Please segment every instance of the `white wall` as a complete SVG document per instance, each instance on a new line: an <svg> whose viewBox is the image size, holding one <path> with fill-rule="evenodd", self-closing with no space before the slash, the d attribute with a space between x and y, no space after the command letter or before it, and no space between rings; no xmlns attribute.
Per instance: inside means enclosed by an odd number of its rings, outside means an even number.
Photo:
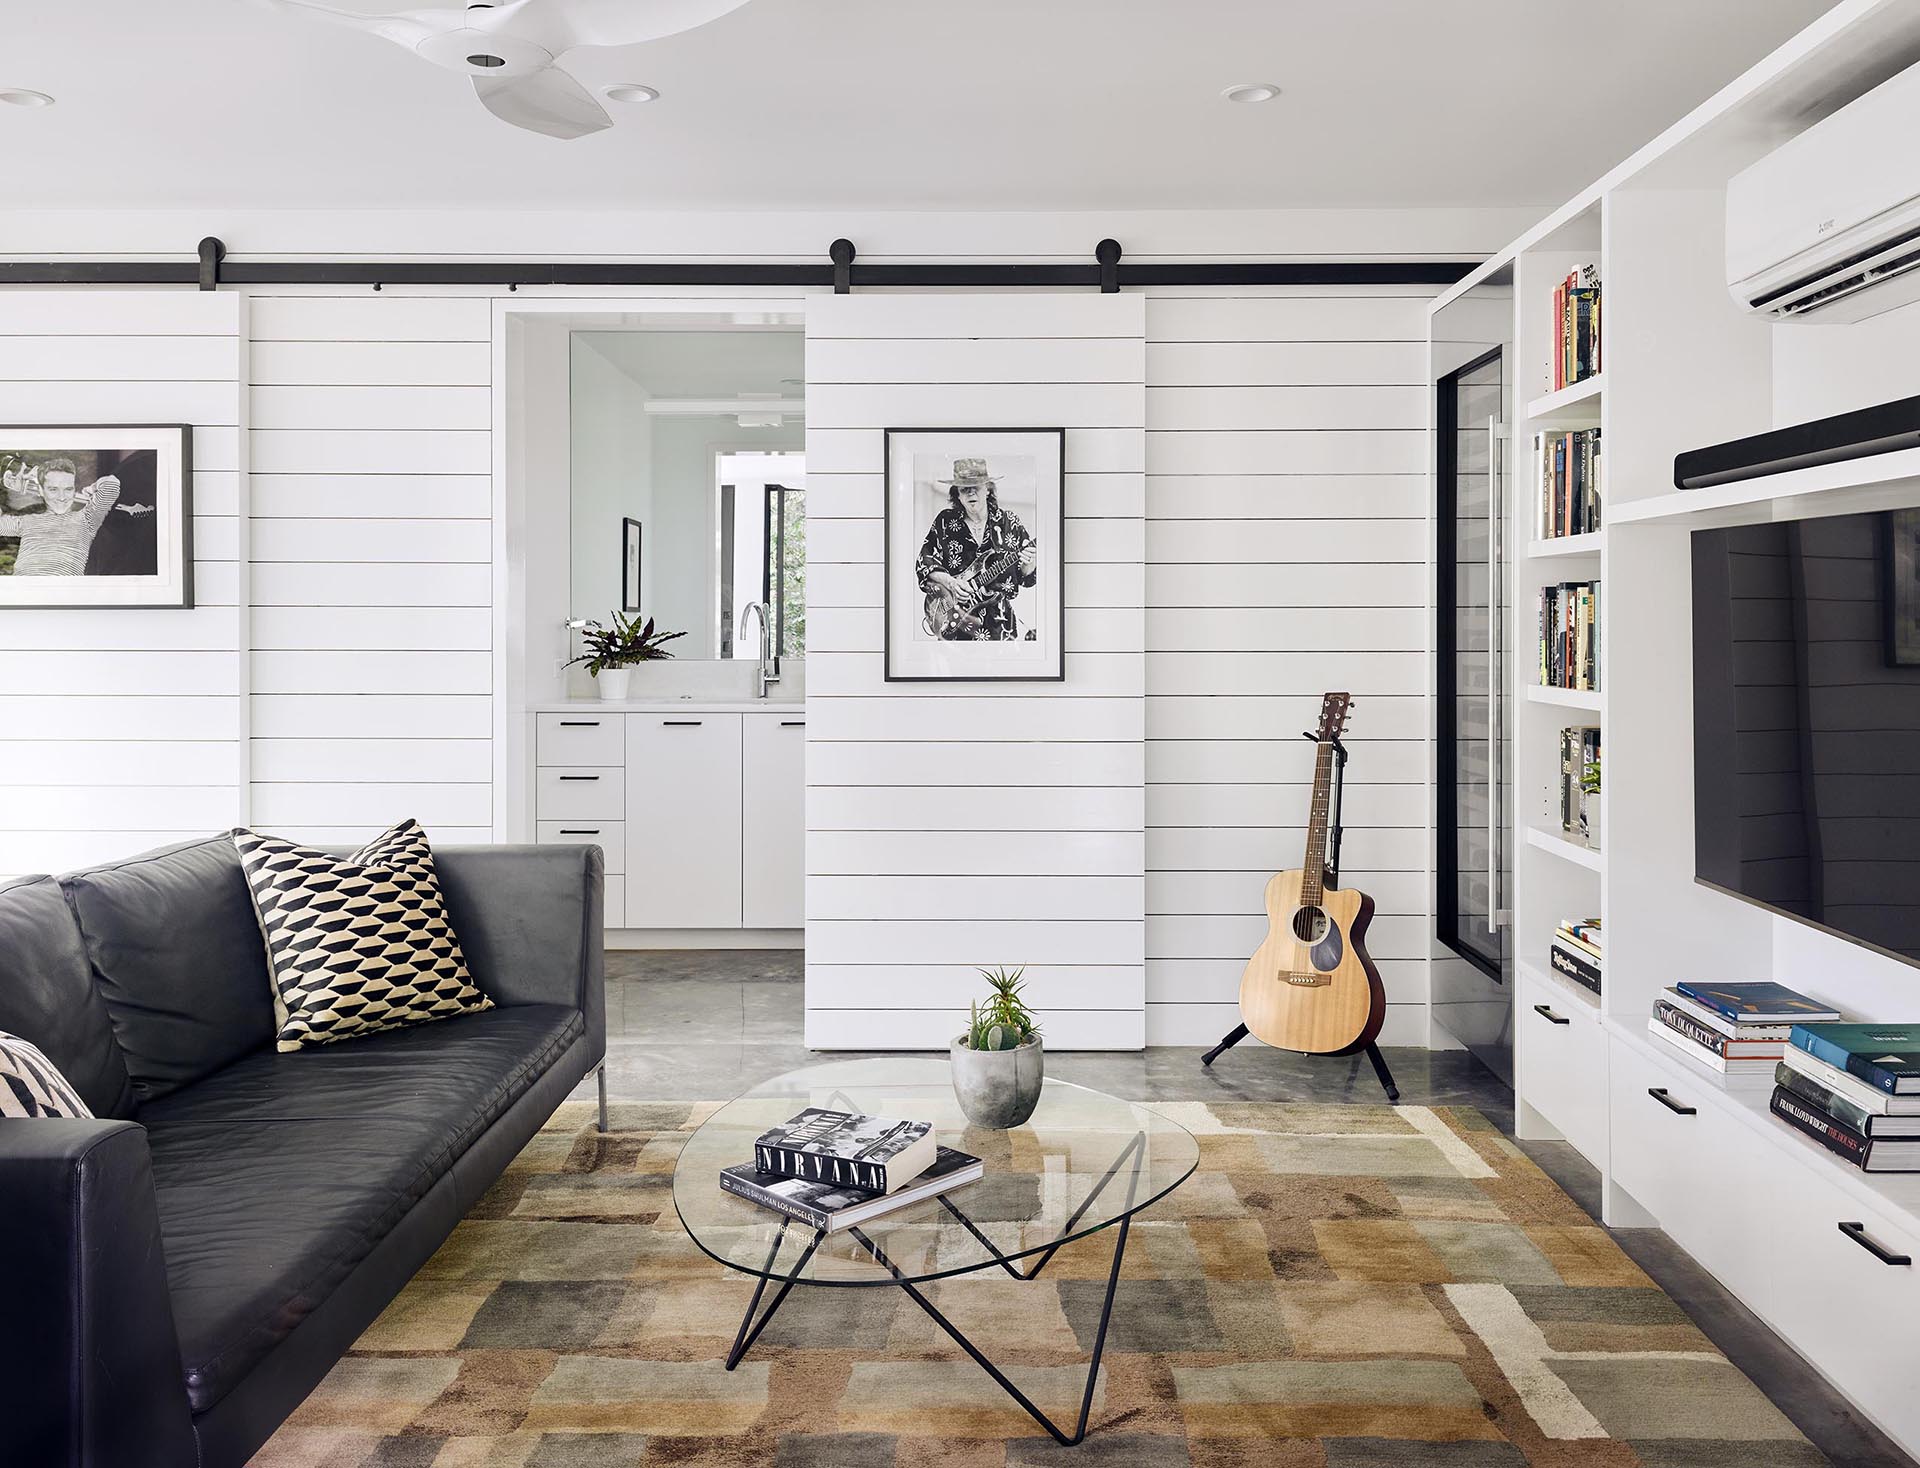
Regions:
<svg viewBox="0 0 1920 1468"><path fill-rule="evenodd" d="M624 517L642 521L642 605L650 610L655 600L654 560L660 543L654 519L652 419L644 412L647 391L599 352L583 334L574 334L570 350L570 438L569 493L547 511L569 517L570 616L604 621L611 610L621 607Z"/></svg>

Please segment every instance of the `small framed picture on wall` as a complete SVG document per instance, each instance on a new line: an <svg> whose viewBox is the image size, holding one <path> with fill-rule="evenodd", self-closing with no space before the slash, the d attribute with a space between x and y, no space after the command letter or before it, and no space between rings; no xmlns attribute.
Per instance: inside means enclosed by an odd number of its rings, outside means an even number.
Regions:
<svg viewBox="0 0 1920 1468"><path fill-rule="evenodd" d="M1064 678L1064 429L916 428L885 430L885 674L887 681L1058 681Z"/></svg>
<svg viewBox="0 0 1920 1468"><path fill-rule="evenodd" d="M622 527L621 612L636 613L641 610L642 582L642 524L638 519L623 517Z"/></svg>
<svg viewBox="0 0 1920 1468"><path fill-rule="evenodd" d="M191 608L192 594L191 429L185 425L127 426L0 427L0 608Z"/></svg>

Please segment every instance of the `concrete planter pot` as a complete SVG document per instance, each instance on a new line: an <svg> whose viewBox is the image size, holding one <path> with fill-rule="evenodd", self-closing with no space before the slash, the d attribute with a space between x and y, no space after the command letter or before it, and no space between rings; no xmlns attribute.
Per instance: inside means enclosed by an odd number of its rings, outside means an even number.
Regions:
<svg viewBox="0 0 1920 1468"><path fill-rule="evenodd" d="M1002 1131L1020 1125L1030 1119L1040 1100L1044 1070L1044 1053L1041 1037L1036 1035L1014 1050L978 1051L968 1048L964 1036L956 1037L950 1047L952 1082L960 1106L971 1125Z"/></svg>

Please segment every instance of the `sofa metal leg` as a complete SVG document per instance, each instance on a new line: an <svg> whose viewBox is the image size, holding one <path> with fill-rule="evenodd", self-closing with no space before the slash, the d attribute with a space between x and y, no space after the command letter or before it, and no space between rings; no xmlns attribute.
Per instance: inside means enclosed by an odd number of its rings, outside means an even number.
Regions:
<svg viewBox="0 0 1920 1468"><path fill-rule="evenodd" d="M598 1116L597 1125L599 1133L604 1134L608 1132L607 1078L604 1063L596 1071L598 1102Z"/></svg>

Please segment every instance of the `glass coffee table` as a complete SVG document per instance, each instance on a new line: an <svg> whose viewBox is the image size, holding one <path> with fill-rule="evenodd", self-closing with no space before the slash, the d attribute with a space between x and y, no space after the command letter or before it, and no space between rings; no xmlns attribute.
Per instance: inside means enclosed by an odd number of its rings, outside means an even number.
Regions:
<svg viewBox="0 0 1920 1468"><path fill-rule="evenodd" d="M696 1246L723 1265L758 1279L725 1367L733 1370L796 1285L900 1288L1059 1443L1073 1446L1084 1438L1132 1217L1190 1177L1198 1161L1198 1144L1186 1129L1142 1106L1051 1078L1029 1123L1004 1132L970 1128L958 1107L944 1059L887 1058L829 1063L797 1070L757 1086L707 1118L683 1147L672 1178L675 1209ZM982 1157L985 1176L945 1194L828 1234L721 1191L719 1171L752 1160L754 1138L809 1105L933 1122L939 1142ZM1063 1245L1115 1225L1112 1260L1077 1424L1070 1434L1056 1425L918 1288L928 1282L994 1268L1031 1281ZM777 1287L763 1312L760 1306L770 1284Z"/></svg>

